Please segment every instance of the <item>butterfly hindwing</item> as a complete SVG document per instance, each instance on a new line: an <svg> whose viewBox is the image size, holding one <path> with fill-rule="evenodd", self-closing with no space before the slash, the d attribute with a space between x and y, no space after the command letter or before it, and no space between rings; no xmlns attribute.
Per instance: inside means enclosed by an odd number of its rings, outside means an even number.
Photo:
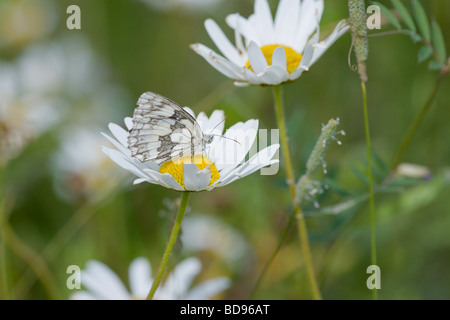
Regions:
<svg viewBox="0 0 450 320"><path fill-rule="evenodd" d="M147 92L141 95L137 103L138 106L135 110L133 116L133 125L128 138L128 145L133 157L143 162L148 161L152 161L158 164L181 157L188 155L193 155L200 146L201 149L203 136L202 131L195 118L173 101L160 95L151 92Z"/></svg>

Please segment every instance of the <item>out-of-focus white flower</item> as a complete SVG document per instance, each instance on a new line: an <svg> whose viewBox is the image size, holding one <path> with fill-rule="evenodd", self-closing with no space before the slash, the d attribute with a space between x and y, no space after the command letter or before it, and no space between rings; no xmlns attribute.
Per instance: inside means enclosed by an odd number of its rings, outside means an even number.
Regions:
<svg viewBox="0 0 450 320"><path fill-rule="evenodd" d="M397 176L413 178L426 179L430 179L432 175L430 170L428 167L420 165L408 163L400 163L395 170L395 173Z"/></svg>
<svg viewBox="0 0 450 320"><path fill-rule="evenodd" d="M236 41L235 46L231 43L217 24L211 19L205 20L205 27L211 39L224 56L224 58L202 44L194 44L190 47L199 54L210 64L224 75L234 80L236 85L276 85L299 78L303 72L308 70L335 41L349 29L345 20L340 21L332 33L324 41L319 41L319 25L324 7L323 0L281 0L274 19L273 19L267 0L255 0L254 12L247 20L237 13L229 15L226 19L227 24L234 30ZM245 39L245 47L242 39L242 35Z"/></svg>
<svg viewBox="0 0 450 320"><path fill-rule="evenodd" d="M71 123L78 116L74 114L85 114L87 109L91 107L90 99L97 101L106 101L101 96L111 96L111 91L106 90L111 84L107 77L107 69L94 54L84 37L70 36L63 39L36 44L26 48L23 53L10 62L0 61L0 131L2 138L0 142L0 163L4 163L18 155L31 139L35 138L49 130L64 119L71 110ZM100 104L90 110L90 122L97 117L98 110L112 107ZM121 91L115 89L112 99L119 101L116 93Z"/></svg>
<svg viewBox="0 0 450 320"><path fill-rule="evenodd" d="M224 0L140 0L140 1L157 10L164 11L178 10L182 11L193 12L200 12L209 11L215 8L219 4Z"/></svg>
<svg viewBox="0 0 450 320"><path fill-rule="evenodd" d="M98 135L98 128L72 127L66 129L60 133L61 141L61 147L55 154L53 160L54 164L53 169L56 185L56 191L65 198L79 197L97 200L108 194L111 190L117 186L124 175L122 171L109 159L105 157L100 148L103 143L102 137Z"/></svg>
<svg viewBox="0 0 450 320"><path fill-rule="evenodd" d="M114 138L104 134L106 138L116 146L117 150L104 147L103 151L118 165L134 174L138 177L134 183L148 182L179 191L198 191L209 190L227 185L256 171L279 161L278 159L272 159L279 148L279 144L274 144L260 151L251 157L248 161L244 161L256 138L258 129L258 120L249 120L244 123L240 122L229 128L223 135L225 117L223 111L216 109L209 118L201 111L196 120L203 132L215 135L213 140L207 147L205 154L198 154L165 162L160 165L150 160L142 162L133 156L128 145L129 132L133 126L133 118L125 118L126 130L115 124L110 124L109 128ZM195 118L193 111L185 106L186 111ZM158 141L159 137L155 135L152 140Z"/></svg>
<svg viewBox="0 0 450 320"><path fill-rule="evenodd" d="M210 251L222 257L230 264L238 264L249 252L250 248L248 243L240 232L229 225L219 220L209 216L203 215L189 215L183 220L181 238L184 248L189 251Z"/></svg>
<svg viewBox="0 0 450 320"><path fill-rule="evenodd" d="M146 299L151 287L153 280L151 276L151 265L147 259L141 257L134 259L130 265L128 274L130 291L126 286L114 272L107 266L99 261L93 260L87 262L86 269L81 271L81 284L86 290L80 291L72 295L70 299L79 300L126 300L135 299L137 300ZM194 279L201 271L201 262L196 258L188 258L179 263L170 274L162 285L157 290L153 299L166 300L205 300L210 299L227 289L231 284L230 280L225 277L219 277L207 280L191 288L192 283Z"/></svg>
<svg viewBox="0 0 450 320"><path fill-rule="evenodd" d="M52 1L46 0L1 0L0 5L0 47L21 47L42 39L54 30L58 21L57 10Z"/></svg>

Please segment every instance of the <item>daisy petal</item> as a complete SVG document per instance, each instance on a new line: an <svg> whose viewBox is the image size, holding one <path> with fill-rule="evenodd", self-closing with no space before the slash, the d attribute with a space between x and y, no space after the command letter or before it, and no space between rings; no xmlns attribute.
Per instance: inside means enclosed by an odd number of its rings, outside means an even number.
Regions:
<svg viewBox="0 0 450 320"><path fill-rule="evenodd" d="M201 44L192 44L190 47L196 52L204 58L208 63L226 76L230 78L238 80L242 80L242 72L241 68L229 61L220 56L210 49L205 46Z"/></svg>
<svg viewBox="0 0 450 320"><path fill-rule="evenodd" d="M238 51L230 42L223 32L214 20L208 18L205 22L205 27L211 39L217 47L227 59L236 64L241 64L242 62L241 56Z"/></svg>
<svg viewBox="0 0 450 320"><path fill-rule="evenodd" d="M115 299L120 300L125 299L129 299L130 295L122 282L112 270L104 264L97 261L92 260L87 262L87 266L85 270L82 271L81 276L82 285L89 289L97 299Z"/></svg>
<svg viewBox="0 0 450 320"><path fill-rule="evenodd" d="M304 0L302 3L300 16L298 22L296 29L297 30L295 38L296 50L302 52L304 47L308 40L308 39L314 31L318 25L321 18L323 12L324 6L323 0Z"/></svg>
<svg viewBox="0 0 450 320"><path fill-rule="evenodd" d="M237 14L232 14L227 16L226 18L226 22L231 28L235 29L239 29L240 33L243 35L246 40L246 44L248 45L252 39L253 40L259 44L259 38L257 30L255 30L254 25L250 24L248 20L244 18L240 15L236 13Z"/></svg>
<svg viewBox="0 0 450 320"><path fill-rule="evenodd" d="M255 15L254 13L255 25L257 25L260 39L265 39L265 43L260 43L260 45L266 44L274 42L274 38L273 21L270 9L267 0L256 0L254 6Z"/></svg>
<svg viewBox="0 0 450 320"><path fill-rule="evenodd" d="M327 37L324 41L320 42L321 46L316 46L314 51L313 56L311 59L310 65L314 64L331 45L339 38L345 33L349 30L349 26L345 20L341 20L337 25L331 35Z"/></svg>
<svg viewBox="0 0 450 320"><path fill-rule="evenodd" d="M199 170L196 164L192 163L184 163L183 166L184 177L185 191L201 191L206 189L209 184L211 180L211 170L209 166L206 166L203 170Z"/></svg>
<svg viewBox="0 0 450 320"><path fill-rule="evenodd" d="M285 49L282 47L277 47L274 51L272 57L272 65L277 66L285 70L287 70L287 61Z"/></svg>
<svg viewBox="0 0 450 320"><path fill-rule="evenodd" d="M182 298L182 296L188 289L192 283L196 275L200 272L201 268L201 264L199 259L195 258L188 258L179 263L171 273L164 284L160 287L160 291L158 293L158 298L161 299L168 299L166 298L178 299Z"/></svg>
<svg viewBox="0 0 450 320"><path fill-rule="evenodd" d="M293 44L292 27L293 26L297 25L297 21L300 14L300 5L299 0L281 0L278 7L275 17L274 27L275 31L275 37L278 42L289 46L294 48Z"/></svg>
<svg viewBox="0 0 450 320"><path fill-rule="evenodd" d="M277 85L282 83L288 80L289 78L289 74L286 69L282 69L281 67L274 65L272 65L267 68L263 73L261 77L264 83L266 83L270 85Z"/></svg>
<svg viewBox="0 0 450 320"><path fill-rule="evenodd" d="M264 70L268 65L263 53L260 48L255 42L251 41L248 48L248 53L250 64L256 74L258 74Z"/></svg>
<svg viewBox="0 0 450 320"><path fill-rule="evenodd" d="M207 300L212 298L219 293L227 289L231 286L231 280L225 277L220 277L218 278L212 279L205 281L193 288L185 298L187 300Z"/></svg>
<svg viewBox="0 0 450 320"><path fill-rule="evenodd" d="M151 266L149 262L146 258L141 257L133 260L130 265L128 274L130 287L132 293L135 298L145 298L149 292L152 283L151 272Z"/></svg>

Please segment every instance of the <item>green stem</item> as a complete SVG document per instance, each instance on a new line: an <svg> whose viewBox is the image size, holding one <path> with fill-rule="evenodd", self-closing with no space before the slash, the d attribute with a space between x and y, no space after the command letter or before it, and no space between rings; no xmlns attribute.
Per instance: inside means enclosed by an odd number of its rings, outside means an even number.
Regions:
<svg viewBox="0 0 450 320"><path fill-rule="evenodd" d="M307 229L303 214L300 205L296 200L295 181L292 163L290 153L287 132L285 122L281 84L273 87L276 113L280 135L281 145L285 166L287 183L291 194L294 212L294 216L297 222L297 226L299 234L300 244L306 269L307 276L312 295L315 300L320 300L321 296L315 275L310 250Z"/></svg>
<svg viewBox="0 0 450 320"><path fill-rule="evenodd" d="M395 169L401 161L407 149L411 142L413 137L419 126L423 120L427 112L430 108L440 85L446 74L440 74L436 81L434 85L431 93L424 105L420 111L417 115L415 119L411 124L406 134L403 139L396 155L391 165L391 169Z"/></svg>
<svg viewBox="0 0 450 320"><path fill-rule="evenodd" d="M174 245L176 241L186 209L190 196L190 192L185 191L183 193L180 205L174 225L170 236L160 265L158 271L157 275L153 282L152 286L148 295L147 300L151 300L153 297L161 281L163 275L171 253Z"/></svg>
<svg viewBox="0 0 450 320"><path fill-rule="evenodd" d="M8 271L8 267L7 260L8 262L7 251L6 253L7 247L6 242L1 236L0 239L1 243L0 250L0 256L1 262L0 269L1 267L2 291L3 292L2 296L4 300L8 300L10 298L9 291ZM3 196L0 192L0 230L3 229L3 222L6 218L5 216L6 214L4 206ZM1 187L1 180L0 182L0 189Z"/></svg>
<svg viewBox="0 0 450 320"><path fill-rule="evenodd" d="M372 161L371 150L370 133L369 126L366 89L365 82L361 80L361 86L363 103L364 115L365 133L366 143L367 161L368 165L367 172L369 183L369 206L370 214L371 236L371 265L377 265L376 240L376 227L374 199L373 179L372 172ZM372 296L373 300L378 300L378 294L377 289L372 289Z"/></svg>
<svg viewBox="0 0 450 320"><path fill-rule="evenodd" d="M281 235L277 245L275 249L272 253L270 257L265 264L259 276L256 281L254 286L251 292L250 297L253 297L267 271L274 260L280 249L291 227L294 220L294 216L291 214L287 223Z"/></svg>

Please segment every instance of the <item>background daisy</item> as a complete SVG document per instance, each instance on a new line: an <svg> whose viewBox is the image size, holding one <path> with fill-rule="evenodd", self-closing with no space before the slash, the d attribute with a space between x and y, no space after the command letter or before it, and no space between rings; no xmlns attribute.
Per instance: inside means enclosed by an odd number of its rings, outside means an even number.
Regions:
<svg viewBox="0 0 450 320"><path fill-rule="evenodd" d="M343 19L325 40L319 42L319 25L324 7L323 0L281 0L274 19L273 19L267 0L256 0L254 6L254 13L247 19L237 13L229 15L226 19L227 24L234 30L236 45L231 43L217 24L211 19L205 20L205 28L215 45L222 53L223 57L201 44L194 44L190 47L199 54L216 69L228 77L235 80L235 85L276 85L299 78L304 71L309 69L332 44L349 29L346 23ZM245 46L242 40L242 35L245 40Z"/></svg>
<svg viewBox="0 0 450 320"><path fill-rule="evenodd" d="M82 290L73 294L69 299L76 300L145 300L153 281L151 274L151 266L149 262L146 258L140 257L132 261L129 267L128 274L130 290L111 269L107 265L95 260L91 260L86 263L86 268L81 271L81 284L87 290ZM230 287L231 281L225 277L220 277L209 279L191 287L194 280L199 274L201 270L201 263L199 259L195 258L189 258L180 262L170 273L165 281L155 293L155 299L162 300L207 300L214 297Z"/></svg>

